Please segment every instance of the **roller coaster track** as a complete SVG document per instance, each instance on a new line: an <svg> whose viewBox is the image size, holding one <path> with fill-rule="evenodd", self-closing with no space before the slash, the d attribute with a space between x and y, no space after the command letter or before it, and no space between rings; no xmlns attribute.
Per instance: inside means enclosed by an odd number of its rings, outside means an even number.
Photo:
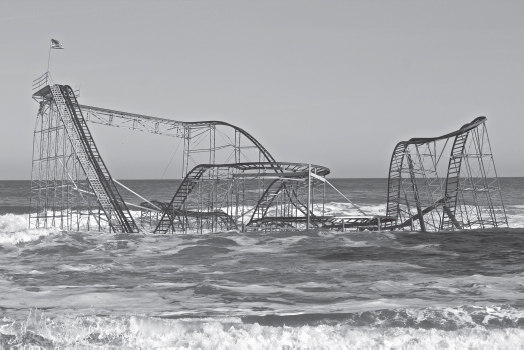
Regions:
<svg viewBox="0 0 524 350"><path fill-rule="evenodd" d="M260 221L261 219L265 217L274 200L279 193L283 190L289 191L286 185L285 177L284 178L276 179L268 186L257 204L247 225L248 226ZM287 193L289 198L295 197L296 202L292 205L305 216L307 215L307 206L300 202L295 194L291 193ZM321 176L325 176L330 173L328 168L312 165L311 166L312 171ZM291 170L295 172L299 172L303 174L307 174L308 168L303 165L297 164L293 165L293 169L286 168L282 171ZM313 223L314 214L312 210L310 213ZM307 181L307 175L303 175L302 179Z"/></svg>
<svg viewBox="0 0 524 350"><path fill-rule="evenodd" d="M410 225L415 221L419 220L422 228L424 226L423 215L435 210L439 206L443 206L442 220L441 218L440 229L449 229L453 227L460 229L463 226L456 219L457 202L458 198L460 178L463 160L465 156L465 148L469 133L474 129L485 123L488 118L482 117L478 117L471 122L462 126L461 128L455 131L441 136L430 138L413 138L407 141L402 141L397 144L393 152L390 163L388 183L387 216L400 218L400 205L403 200L401 192L402 173L407 164L411 174L412 168L408 151L408 146L419 146L437 141L454 138L449 160L444 187L444 196L433 204L425 208L418 208L418 214L414 215L402 223L398 224L391 222L388 227L391 229L406 227ZM415 193L416 187L414 173L412 180Z"/></svg>
<svg viewBox="0 0 524 350"><path fill-rule="evenodd" d="M182 210L182 206L191 192L198 183L199 180L206 171L212 167L206 166L197 166L186 175L172 199L162 214L162 216L154 231L156 233L166 233L172 226L174 224L175 218Z"/></svg>
<svg viewBox="0 0 524 350"><path fill-rule="evenodd" d="M307 178L307 174L303 171L308 169L308 165L298 163L276 162L256 162L252 163L214 164L202 164L195 167L186 175L178 189L163 213L161 218L154 231L156 233L167 233L169 229L173 226L177 216L185 213L183 206L190 194L204 174L210 169L227 168L233 168L241 172L248 171L272 171L278 176L284 179L289 176ZM271 185L283 180L276 178L266 190L258 202L255 210L264 215L273 199L284 186L280 186L276 187ZM324 176L329 174L329 169L321 166L312 166L317 174ZM247 174L254 177L261 175L261 173ZM248 225L253 222L254 213ZM274 194L269 197L269 193Z"/></svg>
<svg viewBox="0 0 524 350"><path fill-rule="evenodd" d="M87 121L98 124L116 127L120 127L155 134L173 137L185 137L187 130L191 129L214 126L224 126L229 127L240 133L253 143L264 156L268 162L275 162L275 160L266 148L255 138L243 129L231 124L220 121L208 121L186 122L179 121L136 114L101 108L83 105L80 105L81 110L87 115Z"/></svg>
<svg viewBox="0 0 524 350"><path fill-rule="evenodd" d="M307 164L277 162L265 147L245 130L229 123L214 120L185 122L78 104L74 91L69 86L53 84L49 71L33 81L33 97L40 105L33 135L33 157L31 181L31 201L30 227L60 227L67 230L91 230L121 232L139 232L138 225L145 230L156 222L155 232L166 233L172 228L178 232L181 227L185 232L223 230L253 224L257 221L283 214L283 221L303 222L303 217L292 217L300 212L313 222L320 217L307 212L306 195L311 206L313 197L325 199L317 194L326 189L321 177L329 173L329 169L317 166L311 175ZM88 126L88 122L177 138L183 140L182 182L169 203L152 202L112 178L96 146ZM124 202L115 184L122 186L145 202L140 205ZM141 208L140 222L136 222L125 204ZM307 177L317 177L307 191L303 190Z"/></svg>
<svg viewBox="0 0 524 350"><path fill-rule="evenodd" d="M109 225L114 232L138 232L138 229L127 207L119 193L111 176L100 155L83 117L82 112L71 87L62 85L51 85L50 89L72 146L81 166L85 173L93 191L108 219Z"/></svg>
<svg viewBox="0 0 524 350"><path fill-rule="evenodd" d="M453 226L459 229L462 228L460 224L455 218L459 187L460 175L465 147L469 132L464 132L456 136L452 147L450 161L449 159L448 171L445 186L445 195L446 201L444 205L444 211L441 225L441 229L451 228Z"/></svg>

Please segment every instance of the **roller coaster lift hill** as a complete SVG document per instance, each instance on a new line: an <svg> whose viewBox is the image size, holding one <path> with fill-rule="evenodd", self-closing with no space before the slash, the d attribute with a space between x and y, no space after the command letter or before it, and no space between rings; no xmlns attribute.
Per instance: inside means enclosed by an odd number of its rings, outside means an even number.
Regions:
<svg viewBox="0 0 524 350"><path fill-rule="evenodd" d="M30 205L30 228L55 227L70 231L93 231L123 233L150 232L162 234L220 232L234 230L243 232L275 230L296 230L312 228L334 229L442 231L504 226L508 225L484 117L478 118L454 132L436 138L417 138L399 143L394 149L389 170L387 210L384 216L368 215L333 186L326 178L331 170L321 165L277 161L261 143L245 130L221 121L184 122L135 114L79 104L78 95L70 86L55 84L47 72L33 82L33 97L39 104L34 133ZM112 178L88 126L89 122L179 139L182 144L182 180L168 203L146 198ZM326 216L325 198L328 185L341 194L359 215L347 216ZM138 203L125 202L119 190L128 191L138 199Z"/></svg>

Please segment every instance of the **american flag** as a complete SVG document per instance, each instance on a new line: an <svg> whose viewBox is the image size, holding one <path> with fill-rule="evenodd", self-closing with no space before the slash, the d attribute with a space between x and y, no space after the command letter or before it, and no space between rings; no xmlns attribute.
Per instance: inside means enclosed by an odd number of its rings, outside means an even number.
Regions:
<svg viewBox="0 0 524 350"><path fill-rule="evenodd" d="M60 41L53 39L51 39L51 49L64 49L63 45L60 42Z"/></svg>

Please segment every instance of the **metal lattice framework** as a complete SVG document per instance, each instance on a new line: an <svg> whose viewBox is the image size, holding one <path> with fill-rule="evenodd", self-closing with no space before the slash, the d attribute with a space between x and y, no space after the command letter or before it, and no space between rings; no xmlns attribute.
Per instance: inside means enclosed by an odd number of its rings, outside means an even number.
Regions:
<svg viewBox="0 0 524 350"><path fill-rule="evenodd" d="M30 225L37 227L46 227L53 226L71 229L84 227L88 229L109 230L116 232L138 232L138 229L110 174L101 157L83 117L73 90L68 86L56 85L47 85L32 96L40 103L34 135L31 193L32 216L30 214Z"/></svg>
<svg viewBox="0 0 524 350"><path fill-rule="evenodd" d="M486 117L479 117L454 132L434 138L413 138L408 141L399 142L393 152L390 165L388 184L387 216L396 218L396 222L385 223L386 228L432 231L466 229L507 226L508 224L486 126Z"/></svg>
<svg viewBox="0 0 524 350"><path fill-rule="evenodd" d="M154 231L160 233L212 232L235 229L244 231L286 228L337 227L381 224L376 217L369 216L338 218L324 217L325 178L330 169L314 165L276 162L269 152L253 137L241 128L219 121L183 122L88 106L78 104L76 93L68 86L54 84L47 73L33 82L33 97L40 105L34 133L30 227L58 227L68 230L88 230L122 232ZM169 203L147 200L112 178L100 155L87 124L89 122L179 138L183 141L182 164L182 182ZM122 186L146 202L138 204L124 202L116 185ZM133 212L127 206L141 209Z"/></svg>
<svg viewBox="0 0 524 350"><path fill-rule="evenodd" d="M317 176L322 178L329 173L329 169L320 166L296 163L268 162L256 162L215 165L199 165L188 173L171 201L166 208L156 226L155 232L163 233L172 232L210 232L228 230L249 230L291 228L305 228L309 210L309 219L313 226L317 226L315 218L324 216L324 198L316 198L315 194L323 195L324 182L316 178L310 179L309 196L307 183L310 171Z"/></svg>
<svg viewBox="0 0 524 350"><path fill-rule="evenodd" d="M193 167L203 164L221 164L251 162L275 162L275 160L262 144L244 130L234 125L219 121L184 122L124 112L89 106L80 105L87 122L109 126L123 128L165 136L180 138L183 140L182 179Z"/></svg>

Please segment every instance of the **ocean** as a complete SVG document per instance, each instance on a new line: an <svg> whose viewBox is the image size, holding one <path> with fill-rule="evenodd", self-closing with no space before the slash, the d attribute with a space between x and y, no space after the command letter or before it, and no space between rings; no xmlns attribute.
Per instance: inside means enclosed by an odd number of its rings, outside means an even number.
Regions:
<svg viewBox="0 0 524 350"><path fill-rule="evenodd" d="M228 232L198 235L115 234L88 232L64 232L57 229L28 229L29 181L0 181L0 347L144 347L241 349L344 348L397 349L524 349L524 178L500 178L510 228L431 233L409 232L342 232L319 229L257 233ZM329 179L335 186L369 214L385 213L387 179ZM180 182L176 180L122 180L124 184L150 199L168 201ZM334 192L327 192L327 207L332 215L348 213L354 209Z"/></svg>

